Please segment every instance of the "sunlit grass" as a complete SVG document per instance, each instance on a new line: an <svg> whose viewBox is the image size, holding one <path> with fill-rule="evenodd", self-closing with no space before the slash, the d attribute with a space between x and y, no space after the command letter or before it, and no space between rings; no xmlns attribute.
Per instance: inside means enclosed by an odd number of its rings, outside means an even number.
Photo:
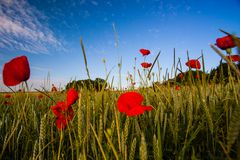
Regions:
<svg viewBox="0 0 240 160"><path fill-rule="evenodd" d="M11 98L7 99L13 104L9 105L4 105L5 97L1 94L0 102L1 106L0 111L0 128L1 154L1 158L8 159L14 158L29 159L129 159L162 159L189 159L193 157L197 159L207 159L229 157L236 157L238 148L236 140L238 136L237 126L231 121L231 117L235 117L239 116L240 85L237 83L229 83L225 85L212 85L208 84L204 85L200 85L182 86L180 90L176 91L174 87L166 86L158 86L154 88L143 88L138 90L145 98L144 105L153 105L154 111L135 117L127 117L117 111L116 104L117 99L121 92L114 92L109 90L100 92L85 90L80 91L81 97L78 103L73 105L75 115L73 119L69 124L66 130L60 132L55 125L55 117L49 108L55 104L47 96L39 100L35 93L13 93ZM65 98L65 94L61 93L49 94L54 100L59 101Z"/></svg>

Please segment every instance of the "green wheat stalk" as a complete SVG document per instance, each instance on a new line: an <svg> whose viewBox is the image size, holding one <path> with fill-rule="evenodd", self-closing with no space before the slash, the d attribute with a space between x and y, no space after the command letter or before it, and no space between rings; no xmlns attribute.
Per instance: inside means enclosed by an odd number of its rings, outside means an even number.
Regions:
<svg viewBox="0 0 240 160"><path fill-rule="evenodd" d="M134 156L135 156L136 144L137 143L136 138L134 138L131 144L130 152L129 156L129 160L134 160L135 159Z"/></svg>
<svg viewBox="0 0 240 160"><path fill-rule="evenodd" d="M101 144L95 131L92 125L90 123L90 126L93 132L96 139L101 152L104 160L107 160L106 156Z"/></svg>
<svg viewBox="0 0 240 160"><path fill-rule="evenodd" d="M83 52L85 66L89 80L91 79L90 76L88 68L87 60L85 51L84 46L82 39L81 37L80 39L80 43L82 50L82 54Z"/></svg>
<svg viewBox="0 0 240 160"><path fill-rule="evenodd" d="M229 153L231 148L231 147L234 143L238 137L240 132L240 123L239 119L240 115L240 107L238 106L236 106L233 112L231 117L230 124L227 135L227 149Z"/></svg>
<svg viewBox="0 0 240 160"><path fill-rule="evenodd" d="M140 152L139 151L140 156L140 160L147 160L147 145L145 139L144 132L143 134L142 132L141 137Z"/></svg>

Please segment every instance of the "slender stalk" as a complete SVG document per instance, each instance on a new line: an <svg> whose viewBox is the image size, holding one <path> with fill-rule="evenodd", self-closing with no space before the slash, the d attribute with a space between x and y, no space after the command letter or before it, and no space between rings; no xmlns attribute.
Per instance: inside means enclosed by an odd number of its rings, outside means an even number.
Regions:
<svg viewBox="0 0 240 160"><path fill-rule="evenodd" d="M150 80L150 74L159 56L161 52L160 50L154 61L148 73L148 76L147 76Z"/></svg>
<svg viewBox="0 0 240 160"><path fill-rule="evenodd" d="M14 93L16 92L10 87L8 85L7 88L8 88Z"/></svg>
<svg viewBox="0 0 240 160"><path fill-rule="evenodd" d="M54 99L44 92L41 91L35 88L34 87L35 90L45 95L46 96L55 103L57 102L54 100Z"/></svg>
<svg viewBox="0 0 240 160"><path fill-rule="evenodd" d="M30 91L28 85L27 81L24 81L28 92Z"/></svg>
<svg viewBox="0 0 240 160"><path fill-rule="evenodd" d="M82 54L83 52L85 66L89 80L90 80L90 74L88 68L87 60L85 51L84 46L82 39L81 37L80 39L80 43L82 50Z"/></svg>
<svg viewBox="0 0 240 160"><path fill-rule="evenodd" d="M61 159L60 158L62 145L63 145L63 131L61 131L60 134L60 140L59 144L58 153L57 160Z"/></svg>

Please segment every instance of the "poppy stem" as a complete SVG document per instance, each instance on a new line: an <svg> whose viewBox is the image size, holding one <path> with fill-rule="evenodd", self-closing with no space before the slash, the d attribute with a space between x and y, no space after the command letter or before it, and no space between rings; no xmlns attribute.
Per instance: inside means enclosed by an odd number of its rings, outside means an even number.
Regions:
<svg viewBox="0 0 240 160"><path fill-rule="evenodd" d="M147 77L150 79L150 74L159 56L161 52L160 50L154 61L148 73Z"/></svg>
<svg viewBox="0 0 240 160"><path fill-rule="evenodd" d="M7 86L11 91L15 93L15 92L11 87Z"/></svg>
<svg viewBox="0 0 240 160"><path fill-rule="evenodd" d="M55 103L57 102L47 94L46 93L39 90L35 88L34 87L35 90L43 94L53 101Z"/></svg>
<svg viewBox="0 0 240 160"><path fill-rule="evenodd" d="M232 35L231 34L221 29L219 29L220 31L228 35Z"/></svg>
<svg viewBox="0 0 240 160"><path fill-rule="evenodd" d="M28 92L29 92L29 88L27 82L28 81L24 81L25 84Z"/></svg>
<svg viewBox="0 0 240 160"><path fill-rule="evenodd" d="M196 59L198 60L203 57L201 56Z"/></svg>
<svg viewBox="0 0 240 160"><path fill-rule="evenodd" d="M178 67L177 70L181 72L182 73L183 73L182 70L181 71Z"/></svg>

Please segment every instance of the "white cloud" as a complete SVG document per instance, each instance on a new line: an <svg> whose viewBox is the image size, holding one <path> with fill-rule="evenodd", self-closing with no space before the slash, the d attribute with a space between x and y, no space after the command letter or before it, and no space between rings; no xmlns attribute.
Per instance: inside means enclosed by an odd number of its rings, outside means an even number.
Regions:
<svg viewBox="0 0 240 160"><path fill-rule="evenodd" d="M11 49L15 49L37 54L42 53L49 54L51 50L65 51L65 50L62 44L56 37L51 29L47 25L44 21L47 20L45 16L35 8L29 4L24 0L0 0L0 37L1 35L0 44L0 48Z"/></svg>

